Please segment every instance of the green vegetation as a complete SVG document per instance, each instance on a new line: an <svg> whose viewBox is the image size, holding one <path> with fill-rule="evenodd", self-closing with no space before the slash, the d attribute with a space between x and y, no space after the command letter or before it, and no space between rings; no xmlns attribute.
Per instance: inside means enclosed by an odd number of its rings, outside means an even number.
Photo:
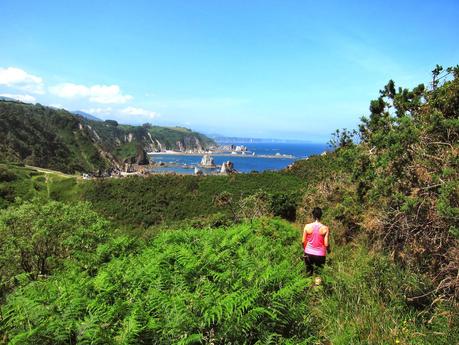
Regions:
<svg viewBox="0 0 459 345"><path fill-rule="evenodd" d="M16 202L19 203L38 197L55 199L76 200L80 200L80 195L77 177L56 172L27 167L20 164L0 164L0 209L4 208Z"/></svg>
<svg viewBox="0 0 459 345"><path fill-rule="evenodd" d="M63 265L62 260L70 258L87 267L91 262L92 253L98 244L108 235L109 223L92 211L89 204L78 203L80 204L69 205L52 201L48 202L36 198L33 202L26 202L16 208L10 208L0 214L0 236L2 240L0 244L0 270L1 274L0 289L0 297L13 286L17 276L22 274L29 279L34 280L41 276L48 276L57 268Z"/></svg>
<svg viewBox="0 0 459 345"><path fill-rule="evenodd" d="M223 192L229 192L235 200L248 196L260 190L272 193L299 194L303 182L295 176L267 172L262 174L243 174L231 176L209 176L205 177L185 176L165 176L155 175L147 177L134 177L126 179L114 179L99 181L92 181L83 185L82 195L85 200L89 201L104 215L120 224L126 225L147 226L204 216L208 216L220 212L230 214L229 210L217 207L214 203L215 196Z"/></svg>
<svg viewBox="0 0 459 345"><path fill-rule="evenodd" d="M159 149L160 144L163 149L204 149L215 144L212 140L201 134L181 127L173 128L147 125L139 126L120 125L115 121L92 121L68 112L62 109L56 109L38 104L34 105L17 102L0 100L0 161L21 163L70 173L104 171L120 167L123 161L135 155L138 147L152 151Z"/></svg>
<svg viewBox="0 0 459 345"><path fill-rule="evenodd" d="M34 105L11 102L0 101L0 160L21 163L48 168L64 172L87 171L93 171L97 169L107 169L111 163L101 155L86 131L79 128L80 122L78 118L65 111L42 106L38 104Z"/></svg>
<svg viewBox="0 0 459 345"><path fill-rule="evenodd" d="M355 243L337 246L324 269L323 276L325 281L324 290L313 299L311 314L317 317L321 338L333 344L455 344L459 338L459 315L457 307L445 301L432 304L430 299L423 295L432 289L430 282L402 267L394 264L388 257L367 249L365 243Z"/></svg>
<svg viewBox="0 0 459 345"><path fill-rule="evenodd" d="M369 118L363 118L358 132L345 130L334 132L331 143L336 148L333 153L297 162L287 171L227 176L156 176L86 181L8 163L0 165L0 221L0 255L1 287L0 342L16 344L68 344L85 343L108 344L208 344L454 344L459 342L459 169L459 67L445 70L438 66L433 72L432 89L420 85L411 90L397 88L391 80L371 104ZM319 204L324 210L324 221L332 230L331 251L321 275L324 281L323 286L311 287L312 279L305 274L300 241L302 224L310 220L310 210ZM134 128L101 121L100 137L107 134L102 130L134 132ZM143 125L139 134L154 130L151 125Z"/></svg>
<svg viewBox="0 0 459 345"><path fill-rule="evenodd" d="M254 222L220 229L187 229L163 231L147 244L143 245L126 237L116 237L102 245L89 257L79 256L68 261L60 272L47 279L24 283L9 295L2 309L3 325L0 329L12 344L18 343L45 344L90 343L102 344L121 343L187 344L200 343L319 344L329 341L334 344L386 344L399 342L403 344L452 344L458 339L459 319L450 306L442 304L426 312L415 297L429 288L419 277L393 265L386 257L368 251L361 245L344 245L332 253L323 275L325 282L324 288L311 288L311 278L305 276L299 243L299 231L284 221L262 218Z"/></svg>
<svg viewBox="0 0 459 345"><path fill-rule="evenodd" d="M4 308L6 320L4 329L11 338L12 343L23 341L45 344L50 343L88 342L97 343L149 343L250 342L282 341L287 339L300 341L312 336L308 321L308 305L302 302L306 299L308 279L301 274L303 265L298 255L297 231L286 224L275 221L263 221L254 225L241 225L230 229L166 231L160 234L145 249L135 256L123 255L98 268L97 272L90 275L84 270L72 268L50 280L30 284L12 294ZM38 303L52 308L35 308Z"/></svg>

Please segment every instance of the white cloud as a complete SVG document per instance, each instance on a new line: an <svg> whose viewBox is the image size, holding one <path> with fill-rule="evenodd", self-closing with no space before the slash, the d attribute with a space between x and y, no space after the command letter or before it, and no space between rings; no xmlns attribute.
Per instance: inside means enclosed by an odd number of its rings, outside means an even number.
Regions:
<svg viewBox="0 0 459 345"><path fill-rule="evenodd" d="M2 96L12 98L20 101L26 103L36 103L36 98L33 96L25 94L0 94L0 96Z"/></svg>
<svg viewBox="0 0 459 345"><path fill-rule="evenodd" d="M117 85L98 85L88 86L70 83L63 83L50 87L50 92L58 97L70 99L73 98L88 98L91 102L103 104L121 104L130 101L133 97L122 93L120 87Z"/></svg>
<svg viewBox="0 0 459 345"><path fill-rule="evenodd" d="M43 80L39 77L28 73L21 69L13 67L9 67L5 68L0 68L0 85L14 88L38 94L44 94Z"/></svg>
<svg viewBox="0 0 459 345"><path fill-rule="evenodd" d="M127 107L125 108L120 110L120 114L125 115L134 116L138 116L150 118L152 119L157 117L160 115L156 112L150 111L142 108L132 107Z"/></svg>
<svg viewBox="0 0 459 345"><path fill-rule="evenodd" d="M83 111L93 115L100 116L108 118L115 118L121 120L127 120L135 117L135 119L142 119L147 120L156 118L160 116L159 113L142 108L129 106L124 108L118 109L110 107L99 107L83 109Z"/></svg>

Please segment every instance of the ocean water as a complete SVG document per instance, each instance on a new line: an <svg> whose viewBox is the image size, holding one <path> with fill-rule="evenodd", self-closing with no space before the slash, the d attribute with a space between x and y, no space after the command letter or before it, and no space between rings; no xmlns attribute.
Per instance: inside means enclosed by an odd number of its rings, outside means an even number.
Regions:
<svg viewBox="0 0 459 345"><path fill-rule="evenodd" d="M238 172L245 173L255 171L262 172L268 170L280 170L285 168L296 160L305 158L309 156L322 153L328 148L326 144L298 143L245 143L232 145L243 145L247 147L250 152L256 152L255 156L248 154L244 156L239 155L223 156L217 154L212 155L216 164L220 165L228 160L234 163L234 167ZM159 154L161 155L151 155L149 159L158 162L175 163L179 165L185 165L189 168L179 167L160 167L152 170L156 172L176 172L182 174L194 174L194 167L200 163L202 156L182 155L175 154L173 155ZM295 158L270 158L260 157L257 155L276 155L277 153L284 155L291 155ZM203 173L209 173L213 171L219 171L219 169L203 169Z"/></svg>

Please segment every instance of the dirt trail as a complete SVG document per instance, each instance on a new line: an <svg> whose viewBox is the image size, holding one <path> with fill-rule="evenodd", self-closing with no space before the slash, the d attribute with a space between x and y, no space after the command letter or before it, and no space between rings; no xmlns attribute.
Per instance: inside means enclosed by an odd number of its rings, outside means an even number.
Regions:
<svg viewBox="0 0 459 345"><path fill-rule="evenodd" d="M42 172L46 174L54 174L62 177L69 178L80 178L80 176L74 175L66 174L62 172L49 169L42 168L34 166L26 165L25 166L25 167L36 170L40 172Z"/></svg>

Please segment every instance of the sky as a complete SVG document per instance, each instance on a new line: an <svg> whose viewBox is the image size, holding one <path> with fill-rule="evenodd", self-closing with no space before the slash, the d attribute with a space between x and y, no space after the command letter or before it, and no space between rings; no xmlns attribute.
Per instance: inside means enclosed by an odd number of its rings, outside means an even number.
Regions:
<svg viewBox="0 0 459 345"><path fill-rule="evenodd" d="M361 116L368 114L369 101L378 97L378 91L392 78L398 86L409 87L429 82L431 71L437 63L445 67L459 64L459 1L288 1L191 1L103 1L99 0L57 1L0 0L0 94L30 102L90 113L102 119L115 119L121 123L140 124L147 122L158 125L183 126L210 134L263 138L297 139L325 143L336 128L356 128Z"/></svg>

